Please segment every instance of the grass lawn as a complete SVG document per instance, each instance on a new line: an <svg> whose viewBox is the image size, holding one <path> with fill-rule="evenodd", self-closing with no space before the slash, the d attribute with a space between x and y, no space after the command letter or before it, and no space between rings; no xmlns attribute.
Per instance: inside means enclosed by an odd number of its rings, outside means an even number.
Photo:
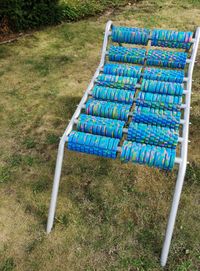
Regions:
<svg viewBox="0 0 200 271"><path fill-rule="evenodd" d="M111 19L118 24L141 27L192 30L200 23L200 1L150 1L130 5L114 12L110 10L103 15L74 23L66 23L39 31L14 43L0 46L0 189L0 271L23 270L73 271L112 270L161 270L159 260L177 169L170 173L155 169L131 164L121 164L119 160L114 161L102 158L66 151L58 200L55 226L51 234L47 236L45 230L56 157L58 141L75 109L99 62L104 28L107 20ZM200 96L198 92L200 88L200 49L194 73L191 119L189 153L189 163L168 263L166 270L177 271L200 271L200 151L199 136L200 114Z"/></svg>

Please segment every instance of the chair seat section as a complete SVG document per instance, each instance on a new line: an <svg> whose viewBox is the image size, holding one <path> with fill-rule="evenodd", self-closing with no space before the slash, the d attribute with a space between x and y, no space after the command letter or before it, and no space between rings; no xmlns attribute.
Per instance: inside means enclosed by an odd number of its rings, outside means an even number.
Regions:
<svg viewBox="0 0 200 271"><path fill-rule="evenodd" d="M124 141L122 148L121 156L120 157L122 162L128 162L130 161L134 163L145 164L151 167L152 166L167 170L171 170L173 168L175 161L176 153L175 149L166 148L157 146L128 141Z"/></svg>
<svg viewBox="0 0 200 271"><path fill-rule="evenodd" d="M178 141L178 132L177 128L176 130L164 127L147 124L141 123L131 122L128 129L127 140L129 141L133 141L141 143L145 143L147 144L170 148L176 148Z"/></svg>
<svg viewBox="0 0 200 271"><path fill-rule="evenodd" d="M138 81L138 78L127 77L111 75L109 74L101 74L97 77L96 82L96 84L102 86L108 87L119 88L130 90L134 90L137 88L135 88Z"/></svg>
<svg viewBox="0 0 200 271"><path fill-rule="evenodd" d="M170 82L183 83L184 77L184 71L182 70L178 70L162 69L150 67L145 67L144 72L143 78L145 79L156 80Z"/></svg>
<svg viewBox="0 0 200 271"><path fill-rule="evenodd" d="M131 91L122 89L111 88L98 86L95 86L92 91L92 97L96 99L106 100L110 101L123 103L128 104L132 104L134 100L135 91Z"/></svg>
<svg viewBox="0 0 200 271"><path fill-rule="evenodd" d="M139 64L144 64L146 52L146 49L138 48L128 48L120 46L116 46L112 45L110 47L108 57L109 55L109 61L123 62Z"/></svg>
<svg viewBox="0 0 200 271"><path fill-rule="evenodd" d="M131 66L123 64L108 63L104 65L103 72L104 74L108 74L121 76L130 77L134 77L139 79L141 75L142 69L142 67L140 66Z"/></svg>
<svg viewBox="0 0 200 271"><path fill-rule="evenodd" d="M160 66L172 68L180 68L184 69L185 65L186 65L187 53L183 52L176 52L160 50L154 50L150 49L148 52L147 59L147 65L154 66Z"/></svg>
<svg viewBox="0 0 200 271"><path fill-rule="evenodd" d="M117 120L99 117L91 116L92 115L81 114L79 117L77 124L77 130L81 132L90 133L92 134L105 136L110 137L117 138L121 139L123 135L123 130L125 123L124 121Z"/></svg>
<svg viewBox="0 0 200 271"><path fill-rule="evenodd" d="M71 150L85 153L92 154L109 158L111 158L115 159L117 155L117 149L120 141L119 139L111 138L103 136L95 135L81 132L73 131L69 134L68 141L68 142L67 146L69 150Z"/></svg>
<svg viewBox="0 0 200 271"><path fill-rule="evenodd" d="M182 101L182 97L180 96L166 95L150 93L151 92L139 92L137 97L136 100L136 105L144 106L154 108L164 109L171 110L180 110L180 106Z"/></svg>
<svg viewBox="0 0 200 271"><path fill-rule="evenodd" d="M180 123L181 113L180 111L174 111L164 110L159 108L157 109L148 107L136 106L133 112L133 114L132 121L140 123L140 122L153 125L158 125L164 127L168 127L173 129L177 129L178 128Z"/></svg>
<svg viewBox="0 0 200 271"><path fill-rule="evenodd" d="M147 45L150 32L150 30L142 28L138 28L120 27L121 26L117 27L113 26L112 29L112 41L120 43L124 43L137 44Z"/></svg>
<svg viewBox="0 0 200 271"><path fill-rule="evenodd" d="M152 31L152 38L151 45L154 46L168 47L175 48L190 49L192 43L191 43L193 35L193 32L182 32L171 30L166 30L156 29Z"/></svg>
<svg viewBox="0 0 200 271"><path fill-rule="evenodd" d="M179 83L167 82L158 81L154 80L147 80L143 79L142 82L141 87L141 91L148 92L163 94L175 95L178 96L183 94L183 85Z"/></svg>
<svg viewBox="0 0 200 271"><path fill-rule="evenodd" d="M93 99L89 99L86 104L85 111L86 109L86 114L90 115L103 117L108 118L121 120L126 121L128 120L129 114L131 107L131 105L127 105L118 103L102 101Z"/></svg>

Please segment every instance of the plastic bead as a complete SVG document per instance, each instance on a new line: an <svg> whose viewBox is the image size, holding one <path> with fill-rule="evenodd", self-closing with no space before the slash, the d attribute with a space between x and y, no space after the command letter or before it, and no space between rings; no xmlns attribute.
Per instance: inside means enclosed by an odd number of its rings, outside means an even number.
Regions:
<svg viewBox="0 0 200 271"><path fill-rule="evenodd" d="M147 92L157 93L164 94L174 95L181 96L183 93L183 85L178 83L169 82L165 82L153 80L147 80L143 79L141 86L141 90Z"/></svg>
<svg viewBox="0 0 200 271"><path fill-rule="evenodd" d="M128 48L120 46L115 46L111 45L109 51L109 59L110 61L123 62L139 64L144 64L146 50L141 48Z"/></svg>
<svg viewBox="0 0 200 271"><path fill-rule="evenodd" d="M96 84L97 84L101 86L117 88L121 88L131 90L135 90L135 86L137 83L138 79L136 78L128 77L116 76L108 74L101 74L97 77Z"/></svg>
<svg viewBox="0 0 200 271"><path fill-rule="evenodd" d="M186 62L187 57L187 53L183 52L177 52L158 50L152 50L152 49L148 51L147 61L147 65L159 66L175 68L180 68L184 69Z"/></svg>
<svg viewBox="0 0 200 271"><path fill-rule="evenodd" d="M148 42L148 38L150 31L151 30L139 28L117 27L113 26L112 29L112 41L120 43L126 43L137 44L141 44L146 45Z"/></svg>
<svg viewBox="0 0 200 271"><path fill-rule="evenodd" d="M101 156L115 159L117 155L117 148L119 144L120 140L112 138L96 135L85 133L74 131L72 131L69 135L68 140L68 144L67 146L69 150L70 150L92 154L99 156Z"/></svg>
<svg viewBox="0 0 200 271"><path fill-rule="evenodd" d="M142 67L140 66L130 66L122 64L118 64L108 63L104 65L104 69L103 70L104 74L108 74L122 76L130 77L134 77L139 79L141 75Z"/></svg>
<svg viewBox="0 0 200 271"><path fill-rule="evenodd" d="M147 107L136 106L133 112L133 114L132 121L140 123L140 122L153 125L157 125L165 127L170 127L168 128L176 129L178 128L180 123L181 113L180 111L172 111Z"/></svg>
<svg viewBox="0 0 200 271"><path fill-rule="evenodd" d="M132 161L133 163L146 164L151 167L152 166L167 170L171 170L173 168L175 161L176 153L175 149L173 149L157 146L128 141L124 141L120 158L121 158L121 161L126 162Z"/></svg>
<svg viewBox="0 0 200 271"><path fill-rule="evenodd" d="M190 49L192 43L191 43L193 35L193 32L182 32L171 30L166 30L155 29L152 33L152 38L151 45L154 46L168 47L175 48Z"/></svg>
<svg viewBox="0 0 200 271"><path fill-rule="evenodd" d="M125 124L125 122L123 121L105 118L92 116L84 114L81 114L79 117L77 125L77 130L82 132L111 137L121 139L123 135L123 128Z"/></svg>
<svg viewBox="0 0 200 271"><path fill-rule="evenodd" d="M141 106L145 106L154 108L158 108L170 110L180 110L180 106L182 101L182 97L180 96L164 95L160 94L156 94L148 92L139 92L138 96L136 100L136 104Z"/></svg>
<svg viewBox="0 0 200 271"><path fill-rule="evenodd" d="M132 104L133 103L135 91L131 91L127 90L112 88L97 86L95 86L92 91L92 94L93 98L97 99L106 100L123 103L130 104Z"/></svg>
<svg viewBox="0 0 200 271"><path fill-rule="evenodd" d="M127 140L131 141L135 141L141 143L145 143L147 144L161 146L161 147L176 148L178 141L178 130L176 130L164 127L147 124L141 123L131 122L128 129Z"/></svg>
<svg viewBox="0 0 200 271"><path fill-rule="evenodd" d="M87 101L86 106L86 114L91 115L103 117L107 118L116 119L127 121L128 119L129 112L131 107L131 105L127 105L118 103L102 101L97 100L93 99L91 99Z"/></svg>
<svg viewBox="0 0 200 271"><path fill-rule="evenodd" d="M183 83L184 75L184 71L182 70L175 70L163 69L148 67L147 66L144 70L144 73L143 78L146 79L157 80L169 82Z"/></svg>

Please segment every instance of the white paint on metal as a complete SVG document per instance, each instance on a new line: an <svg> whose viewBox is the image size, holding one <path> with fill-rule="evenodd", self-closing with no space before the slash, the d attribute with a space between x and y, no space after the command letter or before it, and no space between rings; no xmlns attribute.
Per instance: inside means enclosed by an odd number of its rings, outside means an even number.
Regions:
<svg viewBox="0 0 200 271"><path fill-rule="evenodd" d="M164 267L166 264L169 252L169 250L173 233L176 217L178 208L184 180L186 170L187 162L188 145L189 127L190 107L191 99L192 77L194 67L195 59L197 54L198 46L200 38L200 27L198 27L196 31L195 38L192 51L191 60L190 65L189 63L188 73L187 88L188 92L186 95L186 107L184 111L184 120L185 122L183 128L183 142L181 146L181 158L182 160L180 164L176 183L173 198L171 209L169 217L168 222L166 233L162 250L161 257L161 265Z"/></svg>
<svg viewBox="0 0 200 271"><path fill-rule="evenodd" d="M73 128L74 122L78 117L87 100L89 92L90 92L94 85L94 82L103 67L105 60L105 56L108 40L110 30L112 25L112 21L108 21L106 25L104 38L101 57L100 63L91 81L80 102L67 127L63 135L60 140L57 157L55 172L52 192L49 210L47 225L47 233L50 233L53 226L54 219L55 215L56 205L58 193L59 185L61 174L62 166L64 151L65 144L67 140L69 134L72 130Z"/></svg>

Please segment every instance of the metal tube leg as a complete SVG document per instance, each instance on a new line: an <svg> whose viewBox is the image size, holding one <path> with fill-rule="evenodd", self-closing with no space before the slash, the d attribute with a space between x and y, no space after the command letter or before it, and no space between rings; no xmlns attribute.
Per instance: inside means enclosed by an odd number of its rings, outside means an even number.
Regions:
<svg viewBox="0 0 200 271"><path fill-rule="evenodd" d="M181 194L182 189L184 181L185 173L186 169L186 165L184 165L183 162L180 166L176 184L174 193L172 205L169 217L168 222L166 233L161 255L161 259L160 261L162 266L164 267L166 264L168 256L170 246L174 228L177 212Z"/></svg>
<svg viewBox="0 0 200 271"><path fill-rule="evenodd" d="M54 219L56 207L57 198L59 186L60 179L62 166L64 152L64 148L65 142L62 137L59 144L59 145L57 157L55 172L53 186L51 197L50 205L49 210L47 225L47 233L50 233L53 226Z"/></svg>

